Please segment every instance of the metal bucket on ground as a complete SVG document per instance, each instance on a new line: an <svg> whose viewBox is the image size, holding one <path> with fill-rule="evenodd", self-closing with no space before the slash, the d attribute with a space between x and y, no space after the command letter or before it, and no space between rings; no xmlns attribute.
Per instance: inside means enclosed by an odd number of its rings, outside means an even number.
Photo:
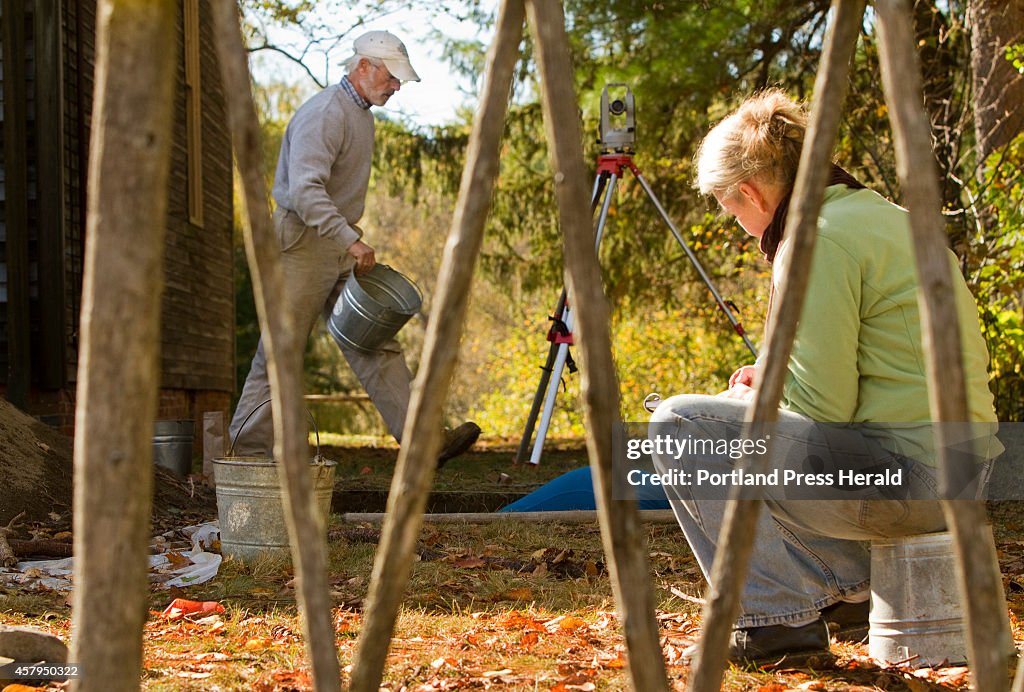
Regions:
<svg viewBox="0 0 1024 692"><path fill-rule="evenodd" d="M194 433L194 424L192 420L160 420L154 422L154 432L152 442L152 453L154 463L180 476L186 476L191 470Z"/></svg>
<svg viewBox="0 0 1024 692"><path fill-rule="evenodd" d="M409 319L418 312L422 304L422 295L416 284L406 276L386 265L376 264L368 273L357 277L354 272L348 277L334 306L327 324L328 331L339 345L364 352L371 352L396 335Z"/></svg>
<svg viewBox="0 0 1024 692"><path fill-rule="evenodd" d="M250 560L262 555L286 557L290 554L288 533L283 507L283 490L277 463L271 457L233 456L234 444L234 439L226 458L213 458L213 462L222 556ZM333 492L336 463L321 456L319 452L319 435L313 420L313 427L316 432L316 453L309 466L321 534L325 537L329 517ZM255 408L251 414L270 401L265 401ZM244 427L247 417L238 431Z"/></svg>
<svg viewBox="0 0 1024 692"><path fill-rule="evenodd" d="M283 493L276 461L263 457L228 457L213 460L222 555L249 561L261 555L289 556L289 538L283 510ZM316 456L309 465L322 532L326 532L333 492L336 463Z"/></svg>
<svg viewBox="0 0 1024 692"><path fill-rule="evenodd" d="M965 626L957 581L955 552L952 537L949 531L897 538L873 540L871 548L871 607L869 619L869 654L872 658L892 664L904 663L915 668L967 663L967 648ZM1004 606L1004 630L1009 642L1007 651L1012 651L1012 640Z"/></svg>

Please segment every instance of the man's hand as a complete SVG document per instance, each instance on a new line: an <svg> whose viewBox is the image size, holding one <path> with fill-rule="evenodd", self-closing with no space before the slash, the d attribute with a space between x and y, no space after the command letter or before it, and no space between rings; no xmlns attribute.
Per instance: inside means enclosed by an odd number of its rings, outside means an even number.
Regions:
<svg viewBox="0 0 1024 692"><path fill-rule="evenodd" d="M362 275L371 270L376 263L374 249L370 246L358 239L348 248L347 253L356 259L356 264L354 270L357 275Z"/></svg>

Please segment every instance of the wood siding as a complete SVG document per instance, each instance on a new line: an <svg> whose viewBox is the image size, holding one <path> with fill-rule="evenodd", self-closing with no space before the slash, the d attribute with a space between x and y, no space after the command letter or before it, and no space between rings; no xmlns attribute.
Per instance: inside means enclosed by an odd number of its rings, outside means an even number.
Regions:
<svg viewBox="0 0 1024 692"><path fill-rule="evenodd" d="M96 13L96 0L0 0L0 9L23 8L25 21L9 48L21 46L26 67L21 85L4 84L3 94L14 94L24 103L12 111L20 122L28 114L19 139L0 142L0 158L25 152L27 163L19 166L29 189L17 195L26 220L11 219L18 227L8 225L6 205L0 204L0 395L11 393L12 354L30 363L32 400L38 403L53 399L46 390L74 399L84 251L88 153L93 103ZM179 62L168 212L166 220L165 290L162 307L162 389L190 392L193 400L207 392L222 392L226 399L234 389L234 328L232 163L219 68L212 40L209 0L198 0L198 24L191 22L199 47L199 111L193 110L193 123L200 122L201 132L192 129L193 141L200 141L198 165L201 187L193 187L192 199L201 196L201 214L189 213L189 176L184 53L184 0L179 0L178 22ZM18 314L19 324L29 324L31 356L26 359L19 341L10 339L9 306L28 304L28 319ZM8 286L7 248L13 239L15 248L28 247L28 286L21 266L16 267L18 287ZM6 157L0 159L0 203L8 175ZM20 326L16 338L24 340L26 327Z"/></svg>

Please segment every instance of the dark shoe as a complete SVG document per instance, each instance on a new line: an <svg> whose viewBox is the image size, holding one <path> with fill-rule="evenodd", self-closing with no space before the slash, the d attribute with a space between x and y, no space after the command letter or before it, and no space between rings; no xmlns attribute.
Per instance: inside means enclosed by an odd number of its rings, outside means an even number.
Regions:
<svg viewBox="0 0 1024 692"><path fill-rule="evenodd" d="M759 664L784 661L789 664L797 664L805 661L814 656L821 656L823 661L830 658L828 629L824 620L819 619L814 622L798 627L778 625L737 629L732 632L729 645L729 661L736 663L752 663Z"/></svg>
<svg viewBox="0 0 1024 692"><path fill-rule="evenodd" d="M444 445L437 461L437 469L443 467L446 462L468 451L477 440L481 432L480 426L472 422L466 422L453 429L445 431Z"/></svg>
<svg viewBox="0 0 1024 692"><path fill-rule="evenodd" d="M849 642L861 642L868 636L870 605L869 601L854 603L839 601L819 611L828 626L830 634L840 641Z"/></svg>

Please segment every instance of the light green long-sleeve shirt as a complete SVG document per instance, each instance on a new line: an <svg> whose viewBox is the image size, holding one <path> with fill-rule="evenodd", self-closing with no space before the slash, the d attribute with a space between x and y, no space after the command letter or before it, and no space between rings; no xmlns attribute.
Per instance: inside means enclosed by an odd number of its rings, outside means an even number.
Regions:
<svg viewBox="0 0 1024 692"><path fill-rule="evenodd" d="M869 190L854 190L837 184L826 189L807 293L789 364L789 371L783 394L783 407L822 422L878 423L886 428L884 445L909 456L934 465L931 425L897 425L930 421L928 386L943 387L943 382L928 383L917 294L918 289L908 212ZM993 398L987 383L988 352L979 327L977 307L950 251L950 259L961 337L970 420L994 424ZM772 271L776 291L789 263L788 243L781 245Z"/></svg>

